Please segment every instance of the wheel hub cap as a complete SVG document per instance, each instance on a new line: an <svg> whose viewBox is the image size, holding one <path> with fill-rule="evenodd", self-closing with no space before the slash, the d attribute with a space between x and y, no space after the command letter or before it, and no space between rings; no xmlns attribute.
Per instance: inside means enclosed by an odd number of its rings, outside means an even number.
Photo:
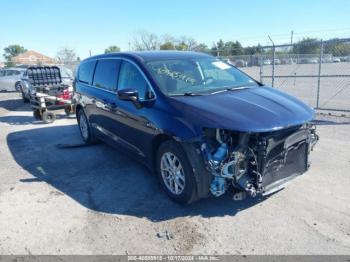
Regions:
<svg viewBox="0 0 350 262"><path fill-rule="evenodd" d="M88 139L88 128L87 121L84 115L82 114L80 115L79 124L81 133L84 139Z"/></svg>
<svg viewBox="0 0 350 262"><path fill-rule="evenodd" d="M178 195L182 193L185 187L185 178L184 171L181 164L179 160L174 154L170 152L167 152L162 155L161 160L161 173L164 183L169 190L174 194Z"/></svg>

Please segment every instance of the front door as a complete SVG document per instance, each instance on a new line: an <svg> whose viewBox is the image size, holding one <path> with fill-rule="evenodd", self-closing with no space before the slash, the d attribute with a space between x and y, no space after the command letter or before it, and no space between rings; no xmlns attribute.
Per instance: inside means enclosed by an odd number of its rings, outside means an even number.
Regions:
<svg viewBox="0 0 350 262"><path fill-rule="evenodd" d="M145 157L152 141L153 136L155 132L155 127L151 121L154 109L150 106L139 107L130 101L125 101L118 99L114 119L118 120L118 127L116 135L133 151L135 151L140 156ZM120 67L118 85L118 90L129 89L137 90L139 95L139 100L144 101L154 99L154 93L148 82L142 72L134 63L124 60L123 60Z"/></svg>

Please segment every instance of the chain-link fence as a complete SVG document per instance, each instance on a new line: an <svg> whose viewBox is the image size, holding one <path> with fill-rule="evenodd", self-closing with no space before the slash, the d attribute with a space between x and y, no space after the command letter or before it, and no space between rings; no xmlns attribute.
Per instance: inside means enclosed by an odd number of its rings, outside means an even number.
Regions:
<svg viewBox="0 0 350 262"><path fill-rule="evenodd" d="M299 98L311 106L317 109L348 111L350 112L350 38L348 39L337 39L326 41L304 41L294 44L290 44L270 46L264 46L256 49L256 52L250 55L220 56L220 49L211 53L233 64L254 78L269 86L275 87ZM72 61L63 65L74 72L80 61Z"/></svg>
<svg viewBox="0 0 350 262"><path fill-rule="evenodd" d="M350 39L338 39L327 41L308 41L295 44L268 46L261 47L254 55L228 56L222 58L238 67L256 79L267 85L278 88L299 98L311 106L318 109L346 111L350 111Z"/></svg>

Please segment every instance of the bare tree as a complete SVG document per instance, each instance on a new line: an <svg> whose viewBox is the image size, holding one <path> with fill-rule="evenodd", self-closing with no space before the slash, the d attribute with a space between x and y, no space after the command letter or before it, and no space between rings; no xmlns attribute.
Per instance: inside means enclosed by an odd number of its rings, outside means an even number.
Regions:
<svg viewBox="0 0 350 262"><path fill-rule="evenodd" d="M61 48L58 52L57 54L57 58L60 63L67 64L74 62L77 60L77 56L74 49L65 48Z"/></svg>
<svg viewBox="0 0 350 262"><path fill-rule="evenodd" d="M136 50L159 50L157 49L168 50L174 49L181 50L195 50L198 45L197 41L193 37L187 36L175 37L169 34L166 34L159 37L155 34L151 33L147 31L139 31L133 40L133 49Z"/></svg>
<svg viewBox="0 0 350 262"><path fill-rule="evenodd" d="M175 37L169 34L165 34L161 36L161 42L164 43L171 43L175 45L177 41Z"/></svg>
<svg viewBox="0 0 350 262"><path fill-rule="evenodd" d="M136 50L155 50L159 49L159 45L160 45L158 36L156 34L150 33L146 31L139 31L135 36L133 40L133 48Z"/></svg>
<svg viewBox="0 0 350 262"><path fill-rule="evenodd" d="M210 53L210 50L206 44L202 43L198 44L193 50L194 51L208 53Z"/></svg>
<svg viewBox="0 0 350 262"><path fill-rule="evenodd" d="M68 68L74 72L78 63L78 58L80 59L76 54L74 49L65 48L61 48L57 53L57 61L58 59L59 63L64 64L66 68Z"/></svg>
<svg viewBox="0 0 350 262"><path fill-rule="evenodd" d="M181 36L178 41L180 45L181 44L185 46L187 46L187 50L191 51L196 49L197 45L198 45L196 41L193 37L187 36Z"/></svg>

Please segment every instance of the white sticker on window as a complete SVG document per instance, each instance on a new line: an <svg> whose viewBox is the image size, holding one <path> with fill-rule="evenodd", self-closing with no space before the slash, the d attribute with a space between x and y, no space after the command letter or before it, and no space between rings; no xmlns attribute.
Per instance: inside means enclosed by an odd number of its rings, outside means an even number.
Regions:
<svg viewBox="0 0 350 262"><path fill-rule="evenodd" d="M213 65L223 70L229 69L230 67L230 66L221 61L215 61L217 62L212 62Z"/></svg>

